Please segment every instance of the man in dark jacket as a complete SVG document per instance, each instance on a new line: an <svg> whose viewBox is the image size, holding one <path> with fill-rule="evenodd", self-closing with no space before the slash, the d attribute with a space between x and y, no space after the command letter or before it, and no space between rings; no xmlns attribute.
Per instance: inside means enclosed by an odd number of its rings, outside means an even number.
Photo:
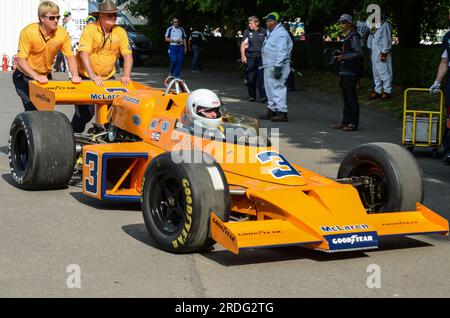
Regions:
<svg viewBox="0 0 450 318"><path fill-rule="evenodd" d="M264 28L261 27L259 19L255 16L251 16L248 20L249 24L249 28L244 32L243 41L241 44L241 61L247 65L247 76L248 90L251 102L257 102L257 89L259 92L259 103L266 103L267 101L266 93L264 83L264 70L261 69L262 65L262 61L261 52L263 44L266 38L267 32Z"/></svg>
<svg viewBox="0 0 450 318"><path fill-rule="evenodd" d="M339 20L340 26L345 35L341 53L337 58L340 64L340 70L341 84L344 101L344 109L342 122L334 125L333 129L341 129L346 132L357 131L359 126L359 102L357 94L357 84L360 73L360 69L363 56L360 39L358 36L351 16L347 14L343 14Z"/></svg>
<svg viewBox="0 0 450 318"><path fill-rule="evenodd" d="M443 138L443 145L445 153L444 162L446 165L450 165L450 70L450 31L443 37L443 51L442 56L441 63L439 67L437 77L435 83L430 87L430 91L432 94L436 94L440 93L441 87L441 82L446 78L445 95L446 118L445 125L445 130ZM450 10L449 12L449 21L450 19Z"/></svg>

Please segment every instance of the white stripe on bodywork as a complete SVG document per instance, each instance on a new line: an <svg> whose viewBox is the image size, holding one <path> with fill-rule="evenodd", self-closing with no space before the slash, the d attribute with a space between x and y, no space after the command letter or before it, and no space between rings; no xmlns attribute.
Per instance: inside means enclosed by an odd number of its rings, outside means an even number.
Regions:
<svg viewBox="0 0 450 318"><path fill-rule="evenodd" d="M224 189L224 185L222 179L222 177L217 167L208 167L207 169L211 177L215 191L223 191Z"/></svg>

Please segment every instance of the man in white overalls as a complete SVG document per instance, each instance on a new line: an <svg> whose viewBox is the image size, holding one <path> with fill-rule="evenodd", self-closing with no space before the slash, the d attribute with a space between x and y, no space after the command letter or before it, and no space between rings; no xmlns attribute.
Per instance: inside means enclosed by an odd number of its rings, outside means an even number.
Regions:
<svg viewBox="0 0 450 318"><path fill-rule="evenodd" d="M268 102L268 108L266 114L259 118L265 120L270 120L274 122L288 122L287 92L286 81L291 71L290 58L293 47L293 43L288 33L283 26L279 23L280 17L278 13L273 12L265 17L268 33L268 35L262 47L262 59L264 71L264 80Z"/></svg>

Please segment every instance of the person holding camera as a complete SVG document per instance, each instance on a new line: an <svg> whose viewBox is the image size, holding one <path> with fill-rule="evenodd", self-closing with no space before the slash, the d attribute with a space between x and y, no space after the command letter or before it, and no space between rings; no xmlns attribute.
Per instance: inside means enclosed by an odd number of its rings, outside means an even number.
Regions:
<svg viewBox="0 0 450 318"><path fill-rule="evenodd" d="M360 106L357 94L357 85L360 74L360 70L363 57L363 53L361 45L361 41L354 26L352 16L344 14L340 17L339 22L340 26L345 36L340 55L336 57L340 67L340 82L342 90L344 102L343 120L339 123L332 126L335 129L340 129L347 132L357 131L359 127L359 110Z"/></svg>

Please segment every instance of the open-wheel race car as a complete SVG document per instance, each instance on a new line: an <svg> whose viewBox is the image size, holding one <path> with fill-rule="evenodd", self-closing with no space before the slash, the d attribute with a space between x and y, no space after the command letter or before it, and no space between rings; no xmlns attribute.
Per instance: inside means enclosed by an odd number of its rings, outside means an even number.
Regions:
<svg viewBox="0 0 450 318"><path fill-rule="evenodd" d="M81 173L83 194L100 200L141 202L143 217L149 233L160 248L173 253L186 253L207 250L216 242L237 255L241 249L294 245L329 252L375 249L383 237L428 234L449 235L448 221L423 205L423 177L417 162L408 151L397 145L382 143L365 144L351 151L343 160L336 179L330 179L289 162L271 143L270 138L259 132L258 122L248 117L222 112L220 100L212 92L205 90L191 92L183 81L173 78L163 90L133 82L126 88L118 82L105 82L105 87L98 87L91 81L77 85L67 82L50 82L45 85L30 83L30 96L39 111L18 114L12 125L9 142L9 154L12 175L19 188L26 190L47 190L67 187L75 171ZM88 133L74 134L67 116L55 111L56 104L96 104L97 120Z"/></svg>

